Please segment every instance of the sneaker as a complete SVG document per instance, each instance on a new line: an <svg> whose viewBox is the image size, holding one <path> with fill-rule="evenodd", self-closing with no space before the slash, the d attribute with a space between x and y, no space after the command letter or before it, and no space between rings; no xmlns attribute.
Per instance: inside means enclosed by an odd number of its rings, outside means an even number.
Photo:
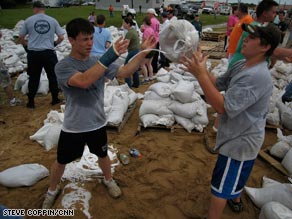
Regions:
<svg viewBox="0 0 292 219"><path fill-rule="evenodd" d="M10 106L16 106L21 104L21 100L17 99L18 98L14 98L10 100Z"/></svg>
<svg viewBox="0 0 292 219"><path fill-rule="evenodd" d="M109 194L112 198L118 198L120 197L122 192L121 191L119 187L115 181L115 180L112 179L110 180L109 181L104 178L102 181L103 184L107 187Z"/></svg>
<svg viewBox="0 0 292 219"><path fill-rule="evenodd" d="M61 191L59 184L56 188L55 192L51 193L47 192L46 195L45 199L42 205L42 209L48 209L52 208L52 207L54 204L57 198Z"/></svg>

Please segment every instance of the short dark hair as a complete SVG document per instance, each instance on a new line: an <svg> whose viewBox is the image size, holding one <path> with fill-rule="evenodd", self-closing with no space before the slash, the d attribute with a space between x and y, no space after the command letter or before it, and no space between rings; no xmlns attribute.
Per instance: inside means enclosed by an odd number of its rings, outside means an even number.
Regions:
<svg viewBox="0 0 292 219"><path fill-rule="evenodd" d="M106 19L104 15L101 14L96 17L96 22L98 25L102 25L105 21Z"/></svg>
<svg viewBox="0 0 292 219"><path fill-rule="evenodd" d="M135 26L136 25L131 18L127 17L125 17L124 20L125 23L130 24L130 26Z"/></svg>
<svg viewBox="0 0 292 219"><path fill-rule="evenodd" d="M235 10L236 11L238 8L237 4L236 6L232 6L232 12L233 14Z"/></svg>
<svg viewBox="0 0 292 219"><path fill-rule="evenodd" d="M76 18L72 20L66 25L66 29L68 37L70 37L75 39L79 33L87 34L89 35L94 33L94 28L92 24L86 19L82 18Z"/></svg>
<svg viewBox="0 0 292 219"><path fill-rule="evenodd" d="M149 16L145 16L143 20L144 23L149 26L151 25L151 20Z"/></svg>
<svg viewBox="0 0 292 219"><path fill-rule="evenodd" d="M45 5L40 1L37 1L33 2L33 8L45 8Z"/></svg>
<svg viewBox="0 0 292 219"><path fill-rule="evenodd" d="M240 11L244 13L248 13L248 6L246 4L242 3L240 3L238 9Z"/></svg>
<svg viewBox="0 0 292 219"><path fill-rule="evenodd" d="M269 11L272 7L276 6L280 5L279 4L273 0L262 0L258 5L256 9L256 16L259 17L264 13L262 12Z"/></svg>

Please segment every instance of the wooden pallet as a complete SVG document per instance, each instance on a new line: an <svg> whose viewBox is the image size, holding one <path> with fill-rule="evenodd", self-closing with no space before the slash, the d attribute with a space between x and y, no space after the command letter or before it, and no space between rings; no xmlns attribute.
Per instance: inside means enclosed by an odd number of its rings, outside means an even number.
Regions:
<svg viewBox="0 0 292 219"><path fill-rule="evenodd" d="M137 105L137 99L134 103L129 106L127 112L126 112L122 121L120 124L116 125L108 123L107 126L106 125L108 131L117 131L119 134L120 132L130 117L133 113Z"/></svg>
<svg viewBox="0 0 292 219"><path fill-rule="evenodd" d="M211 41L215 41L219 42L220 41L224 41L225 35L225 33L223 32L203 32L202 35L202 40Z"/></svg>
<svg viewBox="0 0 292 219"><path fill-rule="evenodd" d="M272 156L271 155L269 152L269 151L271 147L270 148L264 149L263 149L259 152L259 156L267 162L276 169L286 176L290 176L289 175L286 169L282 166L281 162L277 160Z"/></svg>
<svg viewBox="0 0 292 219"><path fill-rule="evenodd" d="M171 126L160 125L156 125L144 127L142 123L140 122L138 125L137 131L136 135L137 135L143 130L149 130L153 129L164 130L170 131L172 134L175 130L176 129L180 129L180 130L182 129L186 131L181 125L177 124L177 123ZM196 131L195 129L191 131L197 134L204 134L204 129L202 133L197 131L197 130Z"/></svg>

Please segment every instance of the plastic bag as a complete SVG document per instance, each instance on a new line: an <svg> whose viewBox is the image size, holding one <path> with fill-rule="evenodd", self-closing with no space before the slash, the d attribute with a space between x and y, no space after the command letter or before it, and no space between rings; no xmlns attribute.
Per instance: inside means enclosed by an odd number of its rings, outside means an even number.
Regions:
<svg viewBox="0 0 292 219"><path fill-rule="evenodd" d="M199 39L199 35L197 31L193 25L189 21L183 20L175 20L167 23L167 24L162 30L159 34L159 43L162 51L164 51L167 58L173 62L179 62L181 56L185 55L189 57L191 56L192 52L197 50Z"/></svg>

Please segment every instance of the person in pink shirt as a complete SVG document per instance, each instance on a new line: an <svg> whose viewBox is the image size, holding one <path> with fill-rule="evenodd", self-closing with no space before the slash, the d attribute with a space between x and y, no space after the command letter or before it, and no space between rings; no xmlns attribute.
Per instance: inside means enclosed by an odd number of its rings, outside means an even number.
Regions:
<svg viewBox="0 0 292 219"><path fill-rule="evenodd" d="M239 20L237 13L238 11L238 6L233 6L232 9L232 13L228 18L226 32L225 40L224 45L224 50L226 53L229 44L228 41L229 41L229 37L233 29L233 28L235 25Z"/></svg>
<svg viewBox="0 0 292 219"><path fill-rule="evenodd" d="M159 37L160 25L160 21L155 17L158 16L155 10L156 9L150 8L148 9L147 10L147 15L150 19L151 23L151 25L150 25L154 31L154 35L157 42L159 42ZM159 52L155 52L152 62L153 73L157 73L158 71L158 60ZM159 43L157 43L157 45L156 49L159 49Z"/></svg>
<svg viewBox="0 0 292 219"><path fill-rule="evenodd" d="M157 51L151 51L145 58L145 60L141 65L142 72L144 76L144 80L141 83L141 84L149 82L151 80L153 80L153 73L152 60L156 52ZM142 43L151 36L155 36L155 33L152 27L151 26L151 21L149 16L145 16L143 20L143 24L141 26L141 32L143 33L142 38Z"/></svg>

